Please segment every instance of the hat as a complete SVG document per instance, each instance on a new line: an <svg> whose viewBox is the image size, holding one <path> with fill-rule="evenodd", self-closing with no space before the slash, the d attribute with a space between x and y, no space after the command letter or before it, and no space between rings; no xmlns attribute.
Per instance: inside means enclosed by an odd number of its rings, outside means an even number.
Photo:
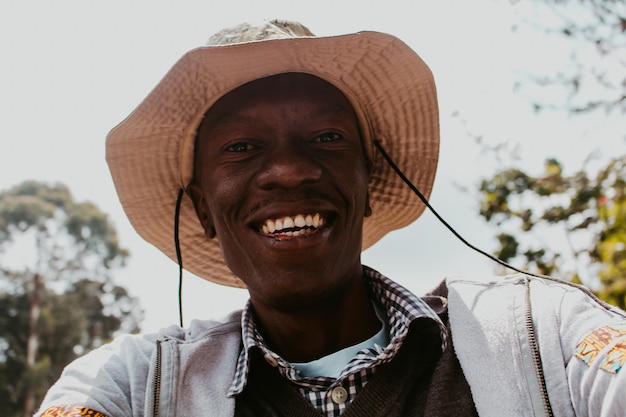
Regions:
<svg viewBox="0 0 626 417"><path fill-rule="evenodd" d="M377 32L362 32L340 36L314 37L308 29L298 23L272 20L260 26L246 24L219 32L209 40L214 44L191 50L178 61L134 111L107 135L106 157L119 198L129 220L139 234L173 260L177 260L174 238L175 214L179 189L186 189L192 180L196 131L204 114L221 97L247 82L274 75L293 72L314 75L330 83L342 92L353 106L362 132L364 148L374 167L368 186L372 215L364 219L362 249L368 248L389 232L406 226L418 218L425 208L374 149L373 140L378 140L404 173L418 188L427 199L430 195L437 166L439 143L439 124L436 91L431 71L419 56L401 40L391 35ZM215 283L236 287L246 286L226 266L217 238L208 240L194 210L191 199L185 194L181 201L179 221L179 238L185 270Z"/></svg>

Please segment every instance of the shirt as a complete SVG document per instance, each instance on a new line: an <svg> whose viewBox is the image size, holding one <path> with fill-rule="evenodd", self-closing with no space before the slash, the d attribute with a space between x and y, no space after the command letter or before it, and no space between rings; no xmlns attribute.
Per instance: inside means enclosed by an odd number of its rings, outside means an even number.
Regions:
<svg viewBox="0 0 626 417"><path fill-rule="evenodd" d="M424 300L414 295L408 290L374 270L364 266L363 273L372 301L382 307L387 316L390 343L384 347L376 345L358 352L346 365L338 378L318 377L302 377L294 366L274 352L267 346L254 321L254 317L250 301L245 307L242 316L242 336L243 346L239 355L236 373L228 394L232 397L241 393L245 387L251 361L251 349L259 349L270 364L277 367L282 376L297 386L302 395L309 400L314 407L326 416L336 417L341 414L376 371L376 367L393 359L407 336L410 324L417 319L426 319L434 321L440 330L442 352L447 342L447 331L443 322Z"/></svg>

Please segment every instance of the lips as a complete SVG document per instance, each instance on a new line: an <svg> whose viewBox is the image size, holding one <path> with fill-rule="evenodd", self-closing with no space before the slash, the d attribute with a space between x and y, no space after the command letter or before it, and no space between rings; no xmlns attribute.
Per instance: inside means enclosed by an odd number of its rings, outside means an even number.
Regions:
<svg viewBox="0 0 626 417"><path fill-rule="evenodd" d="M265 236L277 238L298 237L304 237L316 233L326 222L325 218L319 213L313 213L311 214L298 214L291 216L285 216L278 218L270 219L266 219L262 224L259 231Z"/></svg>

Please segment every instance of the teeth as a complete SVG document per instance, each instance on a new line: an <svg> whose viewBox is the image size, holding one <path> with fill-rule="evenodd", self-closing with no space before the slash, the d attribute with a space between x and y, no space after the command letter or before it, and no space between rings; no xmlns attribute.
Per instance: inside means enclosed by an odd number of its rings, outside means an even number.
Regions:
<svg viewBox="0 0 626 417"><path fill-rule="evenodd" d="M284 229L301 228L307 227L318 228L326 223L319 213L313 214L315 215L307 214L308 215L299 214L295 216L287 216L275 219L268 219L261 227L262 234L271 234L275 232L280 232ZM282 233L288 236L299 236L303 234L305 230L291 230Z"/></svg>
<svg viewBox="0 0 626 417"><path fill-rule="evenodd" d="M284 218L283 223L283 228L292 228L295 226L294 221L292 218L287 216L287 217Z"/></svg>
<svg viewBox="0 0 626 417"><path fill-rule="evenodd" d="M304 227L306 224L306 222L303 215L297 215L294 220L294 222L295 226L300 227Z"/></svg>
<svg viewBox="0 0 626 417"><path fill-rule="evenodd" d="M275 222L272 220L267 220L265 225L267 228L269 233L274 233L274 232L276 229ZM265 234L265 231L264 232Z"/></svg>

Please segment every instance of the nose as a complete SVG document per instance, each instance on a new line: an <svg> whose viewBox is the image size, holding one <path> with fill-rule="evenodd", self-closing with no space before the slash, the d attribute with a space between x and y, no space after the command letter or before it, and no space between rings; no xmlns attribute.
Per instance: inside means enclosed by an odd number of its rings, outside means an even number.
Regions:
<svg viewBox="0 0 626 417"><path fill-rule="evenodd" d="M278 146L267 153L264 161L257 175L257 181L260 187L266 189L275 187L289 189L295 188L302 184L318 181L322 175L322 168L310 151L306 151L306 145L290 143L292 144Z"/></svg>

